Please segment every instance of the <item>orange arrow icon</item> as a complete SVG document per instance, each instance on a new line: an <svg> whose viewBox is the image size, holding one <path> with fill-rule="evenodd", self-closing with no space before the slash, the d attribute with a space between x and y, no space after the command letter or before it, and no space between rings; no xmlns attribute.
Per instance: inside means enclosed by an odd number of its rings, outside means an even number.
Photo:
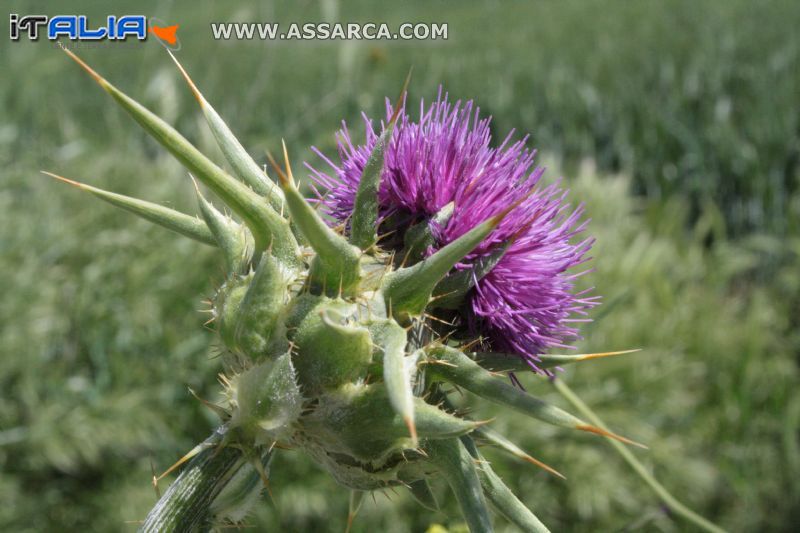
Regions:
<svg viewBox="0 0 800 533"><path fill-rule="evenodd" d="M177 41L176 32L180 25L175 25L164 27L155 26L155 25L150 27L149 31L155 35L160 39L166 42L171 45L174 45Z"/></svg>

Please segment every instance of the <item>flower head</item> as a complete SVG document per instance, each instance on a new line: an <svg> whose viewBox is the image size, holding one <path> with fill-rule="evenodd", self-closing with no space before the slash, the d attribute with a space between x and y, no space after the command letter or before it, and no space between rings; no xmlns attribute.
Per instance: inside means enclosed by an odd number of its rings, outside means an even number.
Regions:
<svg viewBox="0 0 800 533"><path fill-rule="evenodd" d="M575 322L586 321L586 310L597 304L597 298L574 292L574 280L581 274L568 271L587 260L586 255L592 244L591 237L574 242L587 223L581 221L583 207L572 208L565 202L567 193L556 184L539 186L545 169L534 166L535 152L525 147L527 137L513 142L513 130L498 147L491 147L490 118L481 118L479 110L472 101L451 103L442 94L428 107L421 103L419 120L413 123L404 108L386 151L379 198L383 220L406 226L421 220L429 220L452 201L453 213L444 224L432 227L436 243L426 253L431 253L453 241L479 223L507 209L512 209L497 228L455 268L464 269L504 244L509 244L500 261L483 278L478 279L469 296L467 320L474 332L482 334L494 350L511 351L523 357L535 368L538 353L549 347L562 347L579 336ZM363 114L367 136L363 144L355 144L344 122L338 138L339 162L334 162L319 151L314 150L332 169L326 172L309 165L321 208L337 223L345 222L352 211L361 174L380 133L376 132L370 119ZM387 117L392 113L387 101Z"/></svg>

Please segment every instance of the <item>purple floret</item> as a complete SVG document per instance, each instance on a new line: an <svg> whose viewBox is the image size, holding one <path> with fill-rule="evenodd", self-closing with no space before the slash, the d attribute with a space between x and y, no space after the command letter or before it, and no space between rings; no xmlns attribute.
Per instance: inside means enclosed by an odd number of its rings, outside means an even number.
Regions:
<svg viewBox="0 0 800 533"><path fill-rule="evenodd" d="M574 292L574 280L584 272L574 273L568 270L585 262L594 239L575 240L587 224L581 220L583 206L572 209L565 201L568 193L556 184L543 187L538 186L545 169L534 166L534 152L525 147L527 137L512 142L513 130L496 149L491 147L490 118L480 118L479 109L471 102L451 104L442 93L427 109L421 102L419 122L413 122L403 109L386 153L379 196L382 219L397 213L427 220L450 202L454 202L454 212L445 226L433 228L437 244L429 253L451 242L479 223L513 205L519 203L501 223L457 268L467 268L478 258L490 253L503 243L513 241L497 265L479 281L469 295L469 323L488 340L493 350L513 352L523 357L536 370L537 354L548 348L564 346L578 338L577 322L587 321L587 310L597 304L598 297L588 296L587 291ZM363 145L355 145L344 122L338 138L339 163L332 161L318 150L313 149L331 168L333 172L325 172L308 165L322 210L338 223L346 222L351 214L361 174L378 137L369 118L363 114L367 138ZM392 113L387 100L387 116Z"/></svg>

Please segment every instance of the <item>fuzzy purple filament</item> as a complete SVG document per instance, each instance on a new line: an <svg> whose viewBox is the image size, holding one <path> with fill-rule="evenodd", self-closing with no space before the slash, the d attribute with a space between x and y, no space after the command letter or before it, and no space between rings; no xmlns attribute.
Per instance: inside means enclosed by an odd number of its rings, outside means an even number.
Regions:
<svg viewBox="0 0 800 533"><path fill-rule="evenodd" d="M545 169L534 166L535 152L525 147L527 137L513 142L511 131L498 147L491 147L490 118L482 118L472 101L452 104L441 94L427 109L421 102L419 122L413 122L403 108L386 153L379 196L382 219L399 213L415 219L429 219L450 202L454 202L453 214L444 226L432 227L438 248L446 245L479 223L513 205L519 203L501 223L457 268L468 268L473 261L492 252L501 244L512 241L502 258L469 294L469 322L476 332L488 339L491 350L512 352L524 357L536 371L537 354L550 347L563 347L578 338L577 322L587 321L587 310L599 302L586 291L575 292L574 279L583 273L569 270L586 261L593 238L576 239L587 223L582 221L583 205L573 209L565 201L568 193L556 184L538 186ZM308 164L322 210L337 223L346 222L352 212L356 193L364 166L379 136L368 117L363 114L366 130L365 144L355 145L344 122L338 138L339 163L334 162L315 148L315 152L330 166L332 172L324 172ZM387 118L393 111L387 100Z"/></svg>

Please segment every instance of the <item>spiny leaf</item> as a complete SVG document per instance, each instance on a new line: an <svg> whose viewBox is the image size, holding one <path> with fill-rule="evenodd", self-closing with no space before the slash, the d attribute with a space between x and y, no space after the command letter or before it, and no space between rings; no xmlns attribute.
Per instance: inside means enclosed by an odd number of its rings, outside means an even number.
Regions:
<svg viewBox="0 0 800 533"><path fill-rule="evenodd" d="M498 475L494 472L489 463L479 452L472 439L468 436L462 436L461 441L472 458L479 463L476 468L481 485L485 496L492 506L522 531L528 533L549 533L548 529L516 496L504 483Z"/></svg>
<svg viewBox="0 0 800 533"><path fill-rule="evenodd" d="M392 408L385 385L380 382L370 385L345 385L322 400L313 417L309 417L304 423L314 431L318 431L332 439L340 439L356 456L361 455L363 459L371 461L375 459L376 451L395 448L395 441L401 440L408 442L408 429L402 417L396 414ZM417 397L413 397L416 427L420 439L446 439L469 433L483 423L463 419L449 414Z"/></svg>
<svg viewBox="0 0 800 533"><path fill-rule="evenodd" d="M355 199L351 220L349 242L362 250L366 250L372 247L377 241L377 220L379 207L378 194L384 162L384 153L394 129L394 124L390 123L378 139L368 159L361 176L357 193Z"/></svg>
<svg viewBox="0 0 800 533"><path fill-rule="evenodd" d="M492 524L484 498L481 483L473 459L459 439L430 440L424 444L424 448L429 457L429 461L438 468L443 476L450 486L459 504L470 531L474 533L485 533L493 531Z"/></svg>
<svg viewBox="0 0 800 533"><path fill-rule="evenodd" d="M283 435L300 415L302 408L302 397L297 379L297 374L291 360L291 355L287 352L273 360L266 360L237 375L235 383L235 400L237 408L231 423L232 427L241 427L258 445L268 445Z"/></svg>
<svg viewBox="0 0 800 533"><path fill-rule="evenodd" d="M409 72L391 118L385 129L376 142L363 170L354 202L354 208L352 213L349 242L362 250L367 250L377 242L377 223L379 211L379 200L378 196L384 162L385 151L391 139L397 118L400 112L411 76L411 72Z"/></svg>
<svg viewBox="0 0 800 533"><path fill-rule="evenodd" d="M430 302L433 289L454 266L467 255L512 211L528 198L534 192L533 188L529 193L523 196L497 214L478 224L470 230L429 257L410 267L396 270L385 277L382 288L386 300L391 307L392 312L403 318L419 316Z"/></svg>
<svg viewBox="0 0 800 533"><path fill-rule="evenodd" d="M253 244L250 232L244 227L239 225L219 211L207 200L203 196L195 181L195 187L198 198L199 208L205 222L222 250L227 264L228 272L233 273L241 272L244 266L248 264L253 252L252 248Z"/></svg>
<svg viewBox="0 0 800 533"><path fill-rule="evenodd" d="M254 235L257 249L261 251L271 247L273 253L284 262L292 266L299 266L299 248L287 222L269 206L267 202L251 189L226 173L205 156L178 132L152 112L105 80L72 52L64 47L65 52L93 77L97 83L117 101L144 129L168 150L194 175L204 183L243 219Z"/></svg>
<svg viewBox="0 0 800 533"><path fill-rule="evenodd" d="M280 183L285 195L286 203L292 219L316 253L311 266L311 277L314 282L326 288L330 294L336 294L340 289L345 295L353 292L361 278L360 258L362 253L358 248L348 243L346 239L330 228L299 192L295 185L285 143L283 147L286 168L286 172L282 172L270 155L270 160L279 176Z"/></svg>
<svg viewBox="0 0 800 533"><path fill-rule="evenodd" d="M273 209L280 214L283 210L283 196L279 187L268 178L261 167L257 164L244 148L224 121L204 97L172 52L168 50L169 54L185 79L201 108L218 145L237 176L246 183L256 192L266 197Z"/></svg>
<svg viewBox="0 0 800 533"><path fill-rule="evenodd" d="M489 254L478 259L467 269L458 271L447 276L438 283L434 289L431 307L447 308L452 309L462 305L468 291L474 287L475 283L487 275L503 257L510 243L506 243Z"/></svg>
<svg viewBox="0 0 800 533"><path fill-rule="evenodd" d="M218 290L214 300L214 319L217 331L224 344L232 347L236 346L236 327L238 320L240 307L249 287L249 277L243 276L231 276L226 281Z"/></svg>
<svg viewBox="0 0 800 533"><path fill-rule="evenodd" d="M323 297L309 295L305 298L294 298L296 312L303 315L299 320L292 340L298 349L295 355L295 363L306 394L313 394L364 377L372 360L373 348L367 328L355 323L349 324L342 318L352 316L356 305L339 300L333 300ZM287 328L294 327L287 321Z"/></svg>
<svg viewBox="0 0 800 533"><path fill-rule="evenodd" d="M428 366L429 371L448 381L452 382L490 401L511 407L526 415L554 425L611 437L623 442L641 447L645 446L587 423L561 409L536 398L496 377L458 350L445 346L435 347L429 352L434 362ZM436 360L446 364L436 364Z"/></svg>
<svg viewBox="0 0 800 533"><path fill-rule="evenodd" d="M288 286L291 280L280 266L276 258L268 254L262 254L259 263L247 289L247 291L238 308L234 333L235 345L247 356L258 359L266 356L270 353L280 353L288 349L285 338L285 327L279 319L286 302L289 291Z"/></svg>
<svg viewBox="0 0 800 533"><path fill-rule="evenodd" d="M379 347L383 354L383 370L384 380L392 407L403 419L408 427L412 439L413 447L417 446L417 436L414 419L414 405L410 374L406 364L405 348L407 343L406 331L393 320L382 320L371 323L369 327L373 342Z"/></svg>
<svg viewBox="0 0 800 533"><path fill-rule="evenodd" d="M467 420L447 413L438 408L427 403L420 398L414 397L414 402L415 420L417 431L422 438L435 439L459 436L470 432L486 423L486 422Z"/></svg>
<svg viewBox="0 0 800 533"><path fill-rule="evenodd" d="M546 464L532 457L506 438L486 425L475 429L471 434L501 448L515 456L547 471L563 479L566 479L562 474ZM456 412L458 409L443 392L440 387L435 390L430 399L436 402L440 402L449 412Z"/></svg>
<svg viewBox="0 0 800 533"><path fill-rule="evenodd" d="M202 220L154 203L107 191L48 172L42 170L42 173L86 191L107 202L139 216L151 222L208 245L216 246L217 242L212 233Z"/></svg>
<svg viewBox="0 0 800 533"><path fill-rule="evenodd" d="M454 202L450 202L443 207L429 220L425 220L409 227L404 236L404 261L412 264L417 262L423 258L426 250L435 244L433 229L433 225L445 226L454 212Z"/></svg>
<svg viewBox="0 0 800 533"><path fill-rule="evenodd" d="M394 316L420 316L430 301L432 292L438 282L451 270L454 265L472 251L501 221L507 211L491 217L427 258L409 267L396 270L385 276L382 286L383 295Z"/></svg>

